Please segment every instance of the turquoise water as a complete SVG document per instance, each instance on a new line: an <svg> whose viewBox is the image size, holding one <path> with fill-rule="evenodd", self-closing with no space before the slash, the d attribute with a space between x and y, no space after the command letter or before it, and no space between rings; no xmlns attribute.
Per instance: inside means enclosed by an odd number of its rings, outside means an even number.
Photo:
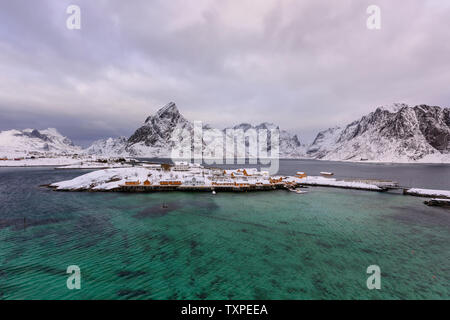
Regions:
<svg viewBox="0 0 450 320"><path fill-rule="evenodd" d="M181 193L128 194L108 193L61 193L42 188L38 185L78 176L83 171L60 171L49 169L0 169L0 299L389 299L450 299L450 210L423 206L423 199L395 194L322 188L308 188L309 193L302 195L284 191L237 194ZM66 269L70 264L81 267L81 290L68 290ZM368 290L366 268L374 264L381 267L381 290Z"/></svg>

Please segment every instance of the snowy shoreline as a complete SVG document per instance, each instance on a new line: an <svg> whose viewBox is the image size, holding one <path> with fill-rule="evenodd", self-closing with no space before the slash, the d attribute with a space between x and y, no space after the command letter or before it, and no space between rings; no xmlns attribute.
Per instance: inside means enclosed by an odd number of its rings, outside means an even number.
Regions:
<svg viewBox="0 0 450 320"><path fill-rule="evenodd" d="M411 188L404 191L405 194L413 196L423 197L438 198L450 199L450 191L444 190L423 189L415 188Z"/></svg>
<svg viewBox="0 0 450 320"><path fill-rule="evenodd" d="M23 168L28 167L55 167L55 169L93 169L116 168L129 167L132 165L127 161L116 161L115 159L101 160L95 158L89 157L84 158L80 157L75 158L69 157L48 157L44 158L20 158L16 159L0 160L0 167L8 167L15 168L19 167Z"/></svg>
<svg viewBox="0 0 450 320"><path fill-rule="evenodd" d="M175 165L153 164L146 166L111 168L93 171L70 180L56 182L46 186L56 191L77 192L159 192L172 191L195 192L211 192L215 191L234 192L267 191L283 189L288 190L305 187L328 187L377 192L382 192L399 188L397 183L390 181L358 179L350 180L339 180L334 178L318 176L307 176L302 172L298 172L296 176L270 176L268 172L260 171L254 168L227 170L229 169L207 168L197 165L182 163L176 163ZM403 194L413 196L450 199L450 191L411 188L403 190Z"/></svg>
<svg viewBox="0 0 450 320"><path fill-rule="evenodd" d="M74 165L78 164L83 161L79 159L75 159L67 157L60 157L56 158L40 158L32 159L10 160L0 160L0 167L53 167L70 165Z"/></svg>
<svg viewBox="0 0 450 320"><path fill-rule="evenodd" d="M332 187L339 188L352 189L372 191L383 191L386 190L376 185L362 182L354 181L349 181L337 180L333 178L325 178L318 176L308 176L310 177L303 178L300 183L301 185L310 186Z"/></svg>
<svg viewBox="0 0 450 320"><path fill-rule="evenodd" d="M254 168L245 168L232 170L213 168L206 168L199 165L183 164L178 163L174 165L164 165L156 164L145 167L140 166L125 168L116 168L93 171L70 180L53 183L48 186L58 191L102 191L135 192L172 191L202 191L206 190L241 191L273 190L278 189L290 189L308 186L320 186L375 191L386 191L388 186L380 182L365 180L359 180L347 181L317 176L270 176L268 172L258 170Z"/></svg>
<svg viewBox="0 0 450 320"><path fill-rule="evenodd" d="M373 160L342 160L334 159L336 160L328 159L306 158L299 158L297 159L291 158L280 159L283 160L315 160L325 162L351 163L362 164L374 164L389 165L402 164L432 165L450 165L450 161L441 161L437 160L435 161L427 160L423 161L419 160L403 160L395 161Z"/></svg>
<svg viewBox="0 0 450 320"><path fill-rule="evenodd" d="M0 160L0 167L57 167L57 169L95 169L114 168L125 167L125 165L121 165L115 162L109 162L112 160L108 158L108 164L106 164L99 162L93 157L88 156L85 158L73 158L69 156L55 157L37 158L33 159L29 158L17 160L10 158L7 160ZM355 160L333 160L325 159L303 158L281 158L278 160L305 161L312 160L324 162L350 163L357 164L367 164L392 165L400 164L419 165L450 165L450 162L432 162L410 161L398 161L394 162L370 160L365 161Z"/></svg>

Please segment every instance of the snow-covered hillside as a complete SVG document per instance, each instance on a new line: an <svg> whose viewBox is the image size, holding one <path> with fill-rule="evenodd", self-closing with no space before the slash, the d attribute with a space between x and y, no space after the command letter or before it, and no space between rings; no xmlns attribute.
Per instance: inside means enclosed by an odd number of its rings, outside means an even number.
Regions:
<svg viewBox="0 0 450 320"><path fill-rule="evenodd" d="M267 142L268 144L266 149L269 154L271 149L272 142L272 138L271 134L272 130L278 131L279 135L279 158L306 158L306 145L302 144L297 136L285 130L280 130L279 126L272 123L265 122L254 126L248 123L242 123L231 128L224 129L225 133L227 129L239 130L243 130L244 132L248 132L248 130L255 130L256 132L260 132L260 130L266 130L267 134ZM248 146L248 141L245 145Z"/></svg>
<svg viewBox="0 0 450 320"><path fill-rule="evenodd" d="M62 135L54 128L51 128L43 130L30 129L20 130L9 130L0 132L0 157L18 157L30 155L32 153L47 155L53 154L66 155L70 155L79 153L83 150L79 147L74 145L72 141Z"/></svg>
<svg viewBox="0 0 450 320"><path fill-rule="evenodd" d="M386 162L450 162L450 109L424 105L412 107L405 104L395 104L387 107L382 107L358 120L351 123L342 129L335 128L320 132L313 143L308 149L307 154L314 158L329 160L346 160L355 161L364 160Z"/></svg>
<svg viewBox="0 0 450 320"><path fill-rule="evenodd" d="M127 137L120 137L118 138L110 138L94 141L90 147L84 150L84 152L90 155L99 155L107 157L115 157L127 155L125 148L127 143Z"/></svg>
<svg viewBox="0 0 450 320"><path fill-rule="evenodd" d="M190 137L193 131L193 124L184 118L179 111L175 103L171 102L158 110L154 115L150 116L145 120L144 125L137 129L131 137L127 140L126 150L131 156L144 157L171 157L172 148L179 144L190 143ZM179 133L185 131L185 135Z"/></svg>
<svg viewBox="0 0 450 320"><path fill-rule="evenodd" d="M270 123L262 123L258 125L242 123L223 130L213 128L203 123L203 129L213 129L224 138L229 129L241 130L249 135L249 130L266 129L268 133L266 154L271 154L271 130L275 129L279 130L279 158L305 158L344 161L405 162L450 163L450 109L435 106L421 105L411 107L405 104L393 104L393 105L381 107L346 126L332 128L319 132L312 144L308 146L302 143L296 135L284 130L280 130L277 125ZM192 150L195 123L189 121L181 115L175 103L171 102L146 119L142 125L130 137L110 138L94 142L89 148L82 150L55 129L37 130L33 129L0 131L0 157L21 157L36 154L53 156L58 155L70 155L83 153L87 155L105 157L171 157L173 148L182 146L186 149ZM208 158L210 150L218 150L225 140L219 138L212 144L204 135L201 139L204 157Z"/></svg>
<svg viewBox="0 0 450 320"><path fill-rule="evenodd" d="M171 157L172 147L183 145L191 146L194 129L194 124L183 117L179 111L175 103L171 102L160 109L153 115L148 117L142 126L136 130L132 136L128 139L121 138L96 141L93 145L85 150L89 154L103 156L120 155L124 156L145 157ZM297 136L293 135L286 131L280 130L280 157L285 158L298 158L305 157L306 146L301 144ZM233 127L232 129L241 129L245 132L251 129L259 130L262 129L267 129L269 133L270 129L278 129L278 126L268 123L264 123L254 126L246 123L242 123ZM214 129L208 125L205 124L202 129ZM210 149L214 149L214 144L208 144ZM268 147L270 150L270 134L268 140ZM224 143L220 139L216 139L217 143ZM227 129L221 130L224 136ZM204 139L202 142L205 147L206 143ZM179 134L183 132L186 134Z"/></svg>
<svg viewBox="0 0 450 320"><path fill-rule="evenodd" d="M342 131L342 127L335 127L319 132L312 144L308 147L307 152L308 156L315 158L322 158L327 155L327 153L331 152L335 147Z"/></svg>

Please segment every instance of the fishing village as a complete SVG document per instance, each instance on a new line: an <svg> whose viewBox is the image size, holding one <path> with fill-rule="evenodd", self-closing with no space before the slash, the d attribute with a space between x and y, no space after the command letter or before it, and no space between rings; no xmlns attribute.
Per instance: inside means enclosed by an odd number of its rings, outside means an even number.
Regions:
<svg viewBox="0 0 450 320"><path fill-rule="evenodd" d="M408 195L432 198L433 201L425 201L427 205L447 206L449 202L445 200L450 198L450 192L445 190L418 189L399 186L397 182L384 180L368 179L335 179L332 172L320 172L320 176L308 176L306 172L299 171L294 175L290 176L282 175L270 175L268 171L251 168L226 169L205 167L199 164L180 161L173 164L143 163L130 167L114 168L98 170L82 175L71 180L53 183L47 186L57 191L122 192L136 193L141 192L179 191L196 192L210 192L214 194L221 192L240 192L282 190L291 191L300 194L306 193L305 189L309 187L329 187L384 192L388 191L399 192Z"/></svg>

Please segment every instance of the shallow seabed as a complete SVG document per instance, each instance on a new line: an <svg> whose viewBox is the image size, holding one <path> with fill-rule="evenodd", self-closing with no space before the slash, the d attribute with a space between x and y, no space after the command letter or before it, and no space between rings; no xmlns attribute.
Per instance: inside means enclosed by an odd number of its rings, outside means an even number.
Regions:
<svg viewBox="0 0 450 320"><path fill-rule="evenodd" d="M72 178L86 171L63 172L50 169L0 169L0 298L5 299L387 299L450 299L450 210L423 206L423 199L395 194L310 187L307 194L301 195L285 191L242 193L165 193L143 194L95 193L61 193L37 186L41 184ZM381 267L381 290L367 290L367 266L375 264ZM81 290L68 290L66 269L70 264L81 267Z"/></svg>

